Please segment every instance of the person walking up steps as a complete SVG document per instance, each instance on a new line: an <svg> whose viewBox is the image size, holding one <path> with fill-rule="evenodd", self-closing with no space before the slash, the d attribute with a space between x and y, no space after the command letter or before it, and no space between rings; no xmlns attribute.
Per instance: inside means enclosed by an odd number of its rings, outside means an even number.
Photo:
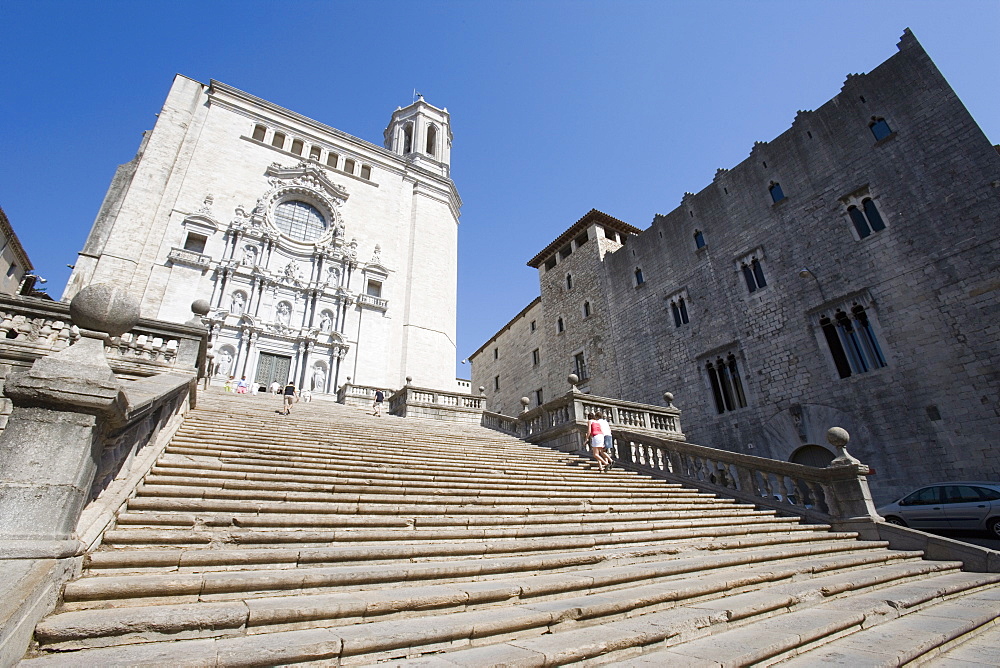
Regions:
<svg viewBox="0 0 1000 668"><path fill-rule="evenodd" d="M296 389L294 384L290 379L282 392L283 396L284 408L284 415L289 415L291 406L296 400Z"/></svg>
<svg viewBox="0 0 1000 668"><path fill-rule="evenodd" d="M609 422L605 418L603 414L599 412L596 416L602 434L604 447L602 453L605 458L606 471L613 467L614 463L611 453L613 449L613 438Z"/></svg>
<svg viewBox="0 0 1000 668"><path fill-rule="evenodd" d="M590 440L591 454L594 459L598 462L600 472L605 472L609 467L610 462L604 452L604 437L600 423L601 413L588 413L588 435Z"/></svg>
<svg viewBox="0 0 1000 668"><path fill-rule="evenodd" d="M385 396L382 390L376 390L375 395L373 406L373 415L381 417L381 411Z"/></svg>

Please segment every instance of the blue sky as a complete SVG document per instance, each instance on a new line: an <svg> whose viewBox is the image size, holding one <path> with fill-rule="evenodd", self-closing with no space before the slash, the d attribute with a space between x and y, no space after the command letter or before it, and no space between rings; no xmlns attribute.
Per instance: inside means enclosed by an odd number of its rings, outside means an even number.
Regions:
<svg viewBox="0 0 1000 668"><path fill-rule="evenodd" d="M678 205L685 191L697 192L710 183L717 168L734 166L748 156L754 141L768 141L788 129L798 109L814 109L838 93L847 73L867 72L893 54L904 28L910 27L993 142L1000 142L1000 0L884 1L565 1L277 2L201 0L197 2L0 0L4 42L0 50L0 202L53 297L59 297L117 166L133 158L143 131L151 129L175 72L203 81L219 80L377 144L394 108L410 103L414 88L451 112L454 136L451 171L464 201L460 229L458 359L467 357L538 294L537 274L524 263L591 208L597 208L641 228Z"/></svg>

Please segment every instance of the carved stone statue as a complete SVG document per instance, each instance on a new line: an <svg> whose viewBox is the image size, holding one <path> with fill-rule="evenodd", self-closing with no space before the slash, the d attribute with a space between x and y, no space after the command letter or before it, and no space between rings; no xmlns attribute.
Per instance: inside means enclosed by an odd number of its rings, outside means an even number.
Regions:
<svg viewBox="0 0 1000 668"><path fill-rule="evenodd" d="M232 295L231 312L238 315L242 315L245 305L245 297L243 293L239 291L235 291Z"/></svg>
<svg viewBox="0 0 1000 668"><path fill-rule="evenodd" d="M227 349L223 349L217 357L216 375L225 377L229 375L230 367L233 360L232 356Z"/></svg>
<svg viewBox="0 0 1000 668"><path fill-rule="evenodd" d="M334 266L328 268L328 277L327 282L328 284L339 285L341 274L340 269Z"/></svg>
<svg viewBox="0 0 1000 668"><path fill-rule="evenodd" d="M324 368L320 365L316 365L313 370L312 383L312 391L321 392L325 391L325 381L326 377Z"/></svg>
<svg viewBox="0 0 1000 668"><path fill-rule="evenodd" d="M242 264L248 266L256 266L258 250L254 245L247 245L244 249L244 254Z"/></svg>
<svg viewBox="0 0 1000 668"><path fill-rule="evenodd" d="M376 245L374 251L371 261L372 264L381 264L381 256L380 258L381 249L380 245Z"/></svg>
<svg viewBox="0 0 1000 668"><path fill-rule="evenodd" d="M324 332L330 332L332 328L332 316L329 311L324 311L321 316L320 325L320 330Z"/></svg>
<svg viewBox="0 0 1000 668"><path fill-rule="evenodd" d="M207 194L204 199L203 204L198 210L198 213L209 215L211 214L213 203L214 205L214 196L211 194Z"/></svg>
<svg viewBox="0 0 1000 668"><path fill-rule="evenodd" d="M282 302L278 304L276 317L276 321L280 324L287 327L290 321L290 305L286 302Z"/></svg>

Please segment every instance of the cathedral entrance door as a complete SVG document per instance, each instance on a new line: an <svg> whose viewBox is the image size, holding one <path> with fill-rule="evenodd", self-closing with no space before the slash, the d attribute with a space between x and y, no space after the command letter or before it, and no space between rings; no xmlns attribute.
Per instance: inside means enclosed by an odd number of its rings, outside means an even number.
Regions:
<svg viewBox="0 0 1000 668"><path fill-rule="evenodd" d="M265 387L269 387L272 382L276 381L283 386L288 382L291 363L291 357L271 354L261 352L259 356L254 382Z"/></svg>

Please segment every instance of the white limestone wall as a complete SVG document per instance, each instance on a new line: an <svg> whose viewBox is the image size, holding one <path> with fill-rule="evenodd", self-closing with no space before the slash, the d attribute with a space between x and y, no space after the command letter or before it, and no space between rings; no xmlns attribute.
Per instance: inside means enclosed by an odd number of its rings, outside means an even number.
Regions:
<svg viewBox="0 0 1000 668"><path fill-rule="evenodd" d="M250 213L259 199L274 187L265 170L274 163L291 169L305 158L289 153L292 137L310 143L340 154L340 167L347 156L356 160L355 176L321 165L328 179L348 193L339 210L347 243L356 240L357 268L344 276L340 286L357 296L365 294L368 265L378 262L385 310L354 304L348 308L340 330L350 348L341 365L340 383L350 374L354 382L398 388L410 374L424 387L451 389L454 385L457 278L457 194L450 180L413 166L407 159L227 87L213 83L213 89L179 75L175 81L128 185L109 195L88 242L64 295L66 300L90 282L108 281L126 285L141 298L143 315L181 323L191 318L190 305L196 299L210 299L213 307L229 307L230 295L237 286L231 279L222 295L218 265L229 258L230 236L226 234L238 205ZM311 244L295 243L282 237L270 256L263 252L257 264L274 276L289 262L299 261L307 284L313 273ZM209 237L204 252L212 261L205 268L169 261L171 250L182 248L189 231ZM254 308L261 327L273 321L276 294L268 288ZM257 122L288 135L283 151L270 145L271 131L262 143L251 138ZM295 302L290 324L308 327L307 297ZM218 341L240 348L235 330ZM362 163L371 166L370 179L359 178ZM268 348L263 335L253 352ZM226 322L236 328L235 317ZM253 356L247 374L252 375Z"/></svg>

